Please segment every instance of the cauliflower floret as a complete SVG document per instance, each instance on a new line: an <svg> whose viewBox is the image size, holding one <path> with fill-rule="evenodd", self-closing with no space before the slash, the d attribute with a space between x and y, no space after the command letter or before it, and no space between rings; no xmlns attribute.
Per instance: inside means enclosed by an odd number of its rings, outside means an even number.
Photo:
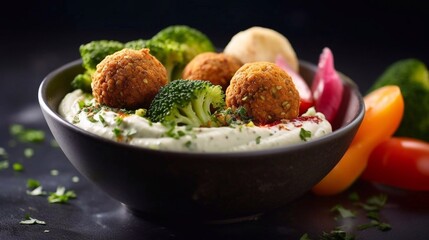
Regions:
<svg viewBox="0 0 429 240"><path fill-rule="evenodd" d="M274 62L279 55L284 58L290 67L296 72L298 72L299 63L295 52L291 44L287 38L280 33L272 29L256 26L240 32L233 36L232 38L225 48L224 53L237 57L243 63L262 61Z"/></svg>

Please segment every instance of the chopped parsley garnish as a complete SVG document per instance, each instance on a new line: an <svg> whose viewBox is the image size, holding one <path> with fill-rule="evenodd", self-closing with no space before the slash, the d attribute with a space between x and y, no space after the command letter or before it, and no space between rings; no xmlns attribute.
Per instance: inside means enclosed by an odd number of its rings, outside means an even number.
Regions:
<svg viewBox="0 0 429 240"><path fill-rule="evenodd" d="M321 237L320 235L320 240L354 240L355 238L355 236L350 233L347 232L339 229L336 229L329 232L330 233L324 232L323 233Z"/></svg>
<svg viewBox="0 0 429 240"><path fill-rule="evenodd" d="M72 182L77 183L78 183L80 179L79 178L78 176L73 176L72 178Z"/></svg>
<svg viewBox="0 0 429 240"><path fill-rule="evenodd" d="M167 129L164 134L166 135L164 136L170 137L176 139L178 139L182 137L187 135L186 131L190 131L192 130L192 126L186 126L184 132L183 130L177 130L176 126L174 122L170 122L166 121L162 123L166 128Z"/></svg>
<svg viewBox="0 0 429 240"><path fill-rule="evenodd" d="M321 236L317 239L324 240L354 240L355 238L356 237L352 234L340 229L336 229L329 232L323 232ZM311 239L307 233L304 233L300 238L300 240L311 240Z"/></svg>
<svg viewBox="0 0 429 240"><path fill-rule="evenodd" d="M258 136L255 141L256 141L256 144L260 144L261 140L261 136Z"/></svg>
<svg viewBox="0 0 429 240"><path fill-rule="evenodd" d="M365 215L368 220L369 221L363 224L357 225L353 228L347 230L354 231L360 231L368 229L377 229L381 231L388 231L392 228L390 224L382 221L380 217L380 212L385 205L387 201L387 195L383 194L375 195L368 198L363 202L361 201L359 195L355 192L353 192L348 195L348 199L353 203L353 209L348 209L344 207L340 204L338 204L331 208L331 212L337 213L335 220L340 221L346 219L355 218L359 214L365 213ZM352 240L356 238L351 232L348 232L341 229L345 226L338 226L333 230L329 232L325 232L316 239L327 240ZM311 239L307 233L306 233L301 236L300 240L309 240ZM346 221L350 223L351 219Z"/></svg>
<svg viewBox="0 0 429 240"><path fill-rule="evenodd" d="M357 192L353 192L348 195L348 199L353 202L356 202L360 200L360 198Z"/></svg>
<svg viewBox="0 0 429 240"><path fill-rule="evenodd" d="M311 239L307 233L306 233L302 235L299 240L311 240Z"/></svg>
<svg viewBox="0 0 429 240"><path fill-rule="evenodd" d="M8 160L2 160L4 161L0 161L0 170L5 169L7 169L9 167L9 163Z"/></svg>
<svg viewBox="0 0 429 240"><path fill-rule="evenodd" d="M8 156L6 150L4 148L0 147L0 157L4 158L8 158L6 157Z"/></svg>
<svg viewBox="0 0 429 240"><path fill-rule="evenodd" d="M59 186L58 185L56 192L51 192L48 198L49 203L65 203L69 201L69 199L73 199L76 198L76 195L74 191L70 190L66 191L65 187Z"/></svg>
<svg viewBox="0 0 429 240"><path fill-rule="evenodd" d="M382 209L386 203L387 201L387 195L383 194L381 194L374 196L370 197L362 207L366 210L369 211L378 211Z"/></svg>
<svg viewBox="0 0 429 240"><path fill-rule="evenodd" d="M303 128L300 129L300 135L299 133L300 138L302 141L306 141L310 138L311 138L312 133L310 132L312 131L308 131Z"/></svg>
<svg viewBox="0 0 429 240"><path fill-rule="evenodd" d="M26 184L28 189L34 189L42 185L40 183L38 180L34 179L31 179L31 178L27 180L27 184Z"/></svg>
<svg viewBox="0 0 429 240"><path fill-rule="evenodd" d="M50 172L51 175L54 176L58 176L59 175L59 171L55 169L52 169Z"/></svg>
<svg viewBox="0 0 429 240"><path fill-rule="evenodd" d="M358 203L356 204L362 208L362 209L366 211L366 215L368 219L371 219L370 223L358 226L358 230L364 230L370 228L376 228L382 231L387 231L391 229L391 225L382 221L381 220L379 213L381 210L385 205L387 201L387 195L383 194L379 194L371 197L367 199L365 203Z"/></svg>
<svg viewBox="0 0 429 240"><path fill-rule="evenodd" d="M188 140L190 141L187 141L184 143L185 147L190 148L192 145L192 141Z"/></svg>
<svg viewBox="0 0 429 240"><path fill-rule="evenodd" d="M25 192L29 195L36 196L40 196L48 194L44 191L43 192L43 187L41 186L39 186L37 187L32 190L28 190Z"/></svg>
<svg viewBox="0 0 429 240"><path fill-rule="evenodd" d="M123 123L123 118L121 116L117 116L115 119L116 125L119 126Z"/></svg>
<svg viewBox="0 0 429 240"><path fill-rule="evenodd" d="M28 195L37 196L46 195L46 193L43 189L39 181L34 179L28 179L27 182L27 188L30 189L26 191Z"/></svg>
<svg viewBox="0 0 429 240"><path fill-rule="evenodd" d="M364 230L372 228L376 228L382 231L387 231L391 229L391 228L390 224L382 222L375 220L371 220L370 223L364 224L358 226L358 230Z"/></svg>
<svg viewBox="0 0 429 240"><path fill-rule="evenodd" d="M244 120L249 120L249 117L247 115L247 111L245 107L241 106L236 109L236 113L240 118L241 120L246 121Z"/></svg>
<svg viewBox="0 0 429 240"><path fill-rule="evenodd" d="M344 208L342 205L339 204L331 208L331 212L338 212L341 218L352 218L356 216L356 215L352 210Z"/></svg>
<svg viewBox="0 0 429 240"><path fill-rule="evenodd" d="M10 133L14 136L18 138L21 142L40 142L44 141L45 137L45 133L41 130L25 128L23 125L18 124L14 124L10 126Z"/></svg>
<svg viewBox="0 0 429 240"><path fill-rule="evenodd" d="M79 108L82 109L85 107L85 101L83 100L79 101L78 102Z"/></svg>
<svg viewBox="0 0 429 240"><path fill-rule="evenodd" d="M13 163L12 167L14 171L20 172L24 170L24 166L20 163Z"/></svg>
<svg viewBox="0 0 429 240"><path fill-rule="evenodd" d="M31 158L34 154L34 149L30 148L25 148L24 151L24 156L27 158Z"/></svg>
<svg viewBox="0 0 429 240"><path fill-rule="evenodd" d="M87 118L90 122L95 123L98 121L95 119L93 114L89 114L88 113Z"/></svg>
<svg viewBox="0 0 429 240"><path fill-rule="evenodd" d="M25 225L32 225L37 224L42 225L46 225L46 222L41 220L40 220L30 217L27 213L24 219L25 220L23 220L18 223Z"/></svg>
<svg viewBox="0 0 429 240"><path fill-rule="evenodd" d="M107 125L107 123L103 116L100 114L98 116L99 120L103 125L105 128Z"/></svg>
<svg viewBox="0 0 429 240"><path fill-rule="evenodd" d="M122 130L119 128L115 127L112 131L116 137L117 139L121 139L122 137Z"/></svg>

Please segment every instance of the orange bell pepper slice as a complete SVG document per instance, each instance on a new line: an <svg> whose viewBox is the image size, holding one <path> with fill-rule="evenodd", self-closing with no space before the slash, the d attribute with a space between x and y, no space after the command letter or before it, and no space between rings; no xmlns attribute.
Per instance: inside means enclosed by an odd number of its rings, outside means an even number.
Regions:
<svg viewBox="0 0 429 240"><path fill-rule="evenodd" d="M318 195L332 195L340 193L347 189L356 181L366 168L369 157L372 151L377 145L391 137L398 127L402 119L404 108L404 101L399 87L394 85L389 85L380 88L364 96L365 114L362 122L350 146L342 158L334 168L318 183L312 188L312 192Z"/></svg>

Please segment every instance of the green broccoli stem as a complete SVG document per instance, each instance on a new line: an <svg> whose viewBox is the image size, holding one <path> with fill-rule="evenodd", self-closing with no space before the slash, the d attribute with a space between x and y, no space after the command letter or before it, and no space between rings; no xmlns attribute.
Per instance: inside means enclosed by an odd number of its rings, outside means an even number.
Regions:
<svg viewBox="0 0 429 240"><path fill-rule="evenodd" d="M200 127L203 124L197 116L195 112L191 103L190 103L185 106L181 108L179 108L179 110L174 112L174 114L172 116L175 121L180 124L181 123L185 125L196 127Z"/></svg>
<svg viewBox="0 0 429 240"><path fill-rule="evenodd" d="M203 90L199 92L201 93L195 94L199 96L194 102L193 100L193 108L196 114L200 121L202 127L203 126L216 127L217 123L213 117L211 112L212 102L207 97L214 93L212 88L206 88Z"/></svg>

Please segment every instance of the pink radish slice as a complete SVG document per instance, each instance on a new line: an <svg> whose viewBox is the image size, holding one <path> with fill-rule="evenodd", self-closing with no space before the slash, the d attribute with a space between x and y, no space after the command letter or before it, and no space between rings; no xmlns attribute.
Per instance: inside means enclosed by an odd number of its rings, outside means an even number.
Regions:
<svg viewBox="0 0 429 240"><path fill-rule="evenodd" d="M331 122L334 120L340 106L342 98L343 92L343 85L341 79L335 69L334 64L334 58L331 50L326 46L321 53L318 65L311 88L312 92L316 110L323 113L328 121Z"/></svg>
<svg viewBox="0 0 429 240"><path fill-rule="evenodd" d="M313 97L310 88L302 77L289 66L285 60L281 55L277 55L275 62L277 66L278 66L288 73L291 77L300 96L300 106L299 113L300 115L304 113L312 106L313 106Z"/></svg>

